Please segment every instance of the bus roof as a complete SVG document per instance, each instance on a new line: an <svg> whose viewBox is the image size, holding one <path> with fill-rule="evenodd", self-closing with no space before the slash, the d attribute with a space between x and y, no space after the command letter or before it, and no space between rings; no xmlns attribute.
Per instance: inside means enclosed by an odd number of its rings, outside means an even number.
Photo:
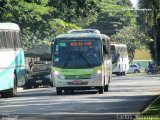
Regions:
<svg viewBox="0 0 160 120"><path fill-rule="evenodd" d="M96 29L74 29L67 32L70 33L96 33L100 34L100 31Z"/></svg>
<svg viewBox="0 0 160 120"><path fill-rule="evenodd" d="M19 31L20 30L19 26L15 23L0 23L0 30L15 30Z"/></svg>
<svg viewBox="0 0 160 120"><path fill-rule="evenodd" d="M103 36L101 34L93 33L71 33L67 34L63 34L56 37L56 39L69 39L82 38L100 38Z"/></svg>

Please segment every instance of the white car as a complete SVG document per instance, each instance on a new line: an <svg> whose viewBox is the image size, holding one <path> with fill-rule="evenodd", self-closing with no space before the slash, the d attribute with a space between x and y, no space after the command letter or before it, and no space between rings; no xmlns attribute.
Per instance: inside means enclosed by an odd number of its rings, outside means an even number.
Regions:
<svg viewBox="0 0 160 120"><path fill-rule="evenodd" d="M129 66L129 70L128 68L127 73L140 73L141 71L141 67L139 65L135 64L130 64Z"/></svg>

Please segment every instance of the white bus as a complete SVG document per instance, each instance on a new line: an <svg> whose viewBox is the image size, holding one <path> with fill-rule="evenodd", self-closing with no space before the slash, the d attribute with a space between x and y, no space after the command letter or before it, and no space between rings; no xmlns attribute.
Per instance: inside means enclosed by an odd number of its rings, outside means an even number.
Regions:
<svg viewBox="0 0 160 120"><path fill-rule="evenodd" d="M108 36L97 33L89 33L81 32L83 33L72 32L70 33L57 36L52 45L52 54L53 66L52 71L53 69L53 75L52 77L54 82L53 83L56 88L57 94L62 94L63 89L65 93L73 93L75 89L76 90L95 89L97 89L101 95L102 94L106 91L108 91L109 84L112 78L112 66L110 48L110 40Z"/></svg>
<svg viewBox="0 0 160 120"><path fill-rule="evenodd" d="M0 62L0 96L3 97L10 97L16 95L17 91L17 86L21 86L25 84L25 67L24 52L22 48L20 36L20 29L18 25L14 23L0 23Z"/></svg>
<svg viewBox="0 0 160 120"><path fill-rule="evenodd" d="M112 62L112 71L113 69L112 73L118 75L118 76L125 75L126 75L126 73L129 68L129 61L128 56L127 45L123 44L111 44L111 48Z"/></svg>

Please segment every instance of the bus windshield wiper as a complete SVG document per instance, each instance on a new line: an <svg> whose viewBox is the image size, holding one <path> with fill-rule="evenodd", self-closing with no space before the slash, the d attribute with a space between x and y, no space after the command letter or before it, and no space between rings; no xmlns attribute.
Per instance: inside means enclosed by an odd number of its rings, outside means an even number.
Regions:
<svg viewBox="0 0 160 120"><path fill-rule="evenodd" d="M69 58L70 60L71 53L72 52L70 52L67 57L67 58L64 63L63 66L64 67L66 67L68 64Z"/></svg>
<svg viewBox="0 0 160 120"><path fill-rule="evenodd" d="M91 66L91 64L84 55L80 52L80 55L83 59L88 65L90 68Z"/></svg>

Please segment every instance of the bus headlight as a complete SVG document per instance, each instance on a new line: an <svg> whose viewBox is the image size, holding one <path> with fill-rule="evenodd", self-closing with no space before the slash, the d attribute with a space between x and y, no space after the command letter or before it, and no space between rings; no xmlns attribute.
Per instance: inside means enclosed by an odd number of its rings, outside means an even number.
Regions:
<svg viewBox="0 0 160 120"><path fill-rule="evenodd" d="M93 79L98 79L101 75L102 71L100 70L96 70L98 71L94 74L90 75L90 78Z"/></svg>
<svg viewBox="0 0 160 120"><path fill-rule="evenodd" d="M55 76L60 79L64 79L66 78L57 71L56 72L55 70L54 75L57 75Z"/></svg>
<svg viewBox="0 0 160 120"><path fill-rule="evenodd" d="M97 70L97 74L101 74L103 72L101 70Z"/></svg>

